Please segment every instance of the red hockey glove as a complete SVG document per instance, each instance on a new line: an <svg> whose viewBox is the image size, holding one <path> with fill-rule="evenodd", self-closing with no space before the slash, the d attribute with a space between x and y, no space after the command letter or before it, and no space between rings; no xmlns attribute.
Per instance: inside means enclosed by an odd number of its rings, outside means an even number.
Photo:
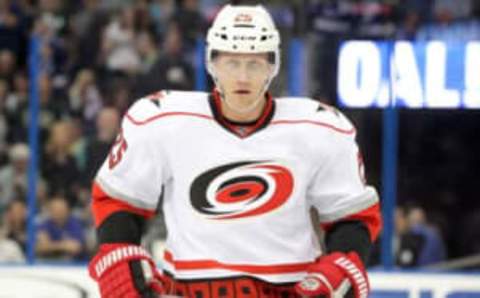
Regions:
<svg viewBox="0 0 480 298"><path fill-rule="evenodd" d="M91 261L89 265L89 271L90 275L99 285L101 296L103 298L117 298L121 297L130 298L155 298L164 292L162 284L162 276L157 270L154 262L146 250L139 246L130 244L103 244L96 255Z"/></svg>
<svg viewBox="0 0 480 298"><path fill-rule="evenodd" d="M310 297L321 296L329 298L343 298L351 287L355 298L367 298L369 291L369 287L368 278L364 266L357 253L353 252L347 254L335 252L321 257L320 259L308 268L308 274L306 278L295 285L297 292L304 297Z"/></svg>

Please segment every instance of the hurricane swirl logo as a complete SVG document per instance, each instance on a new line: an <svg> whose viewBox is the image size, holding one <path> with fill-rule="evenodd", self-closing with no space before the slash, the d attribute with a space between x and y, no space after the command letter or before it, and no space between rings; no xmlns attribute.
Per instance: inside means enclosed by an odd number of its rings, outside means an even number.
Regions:
<svg viewBox="0 0 480 298"><path fill-rule="evenodd" d="M242 218L256 216L270 212L282 206L288 199L292 192L294 183L293 176L287 168L274 162L268 161L246 161L223 165L209 170L201 174L194 180L190 189L190 195L191 203L194 209L208 218L218 220Z"/></svg>

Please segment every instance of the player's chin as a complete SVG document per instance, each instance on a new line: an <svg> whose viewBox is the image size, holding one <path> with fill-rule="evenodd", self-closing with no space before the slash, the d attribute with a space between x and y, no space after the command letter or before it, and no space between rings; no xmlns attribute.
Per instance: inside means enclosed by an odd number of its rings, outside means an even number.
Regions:
<svg viewBox="0 0 480 298"><path fill-rule="evenodd" d="M249 103L251 100L251 95L232 93L231 93L229 97L230 99L238 105L248 105L248 101Z"/></svg>
<svg viewBox="0 0 480 298"><path fill-rule="evenodd" d="M247 97L249 98L238 98L237 102L239 107L244 109L248 109L248 108L252 107L253 104L255 104L256 100L251 98L252 97Z"/></svg>

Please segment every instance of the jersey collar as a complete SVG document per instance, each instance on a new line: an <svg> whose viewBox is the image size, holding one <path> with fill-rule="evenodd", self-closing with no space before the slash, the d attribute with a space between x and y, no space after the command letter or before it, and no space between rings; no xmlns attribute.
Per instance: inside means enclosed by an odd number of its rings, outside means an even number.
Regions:
<svg viewBox="0 0 480 298"><path fill-rule="evenodd" d="M261 130L267 126L270 122L273 117L275 108L275 104L270 93L266 92L265 96L267 101L265 106L260 117L256 121L245 123L236 123L225 118L223 115L221 107L221 100L219 92L214 89L209 98L209 102L214 118L220 126L221 126L231 133L235 135L240 138L245 138Z"/></svg>

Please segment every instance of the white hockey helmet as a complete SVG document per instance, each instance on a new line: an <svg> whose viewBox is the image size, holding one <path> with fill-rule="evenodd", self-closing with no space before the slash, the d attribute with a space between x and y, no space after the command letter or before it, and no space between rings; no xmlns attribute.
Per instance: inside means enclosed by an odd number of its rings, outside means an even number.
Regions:
<svg viewBox="0 0 480 298"><path fill-rule="evenodd" d="M207 69L210 74L215 79L212 63L212 54L216 51L221 51L237 53L271 53L271 62L274 66L269 82L277 75L280 67L280 36L270 15L266 9L261 5L251 6L238 6L226 5L219 12L207 34L206 59Z"/></svg>

